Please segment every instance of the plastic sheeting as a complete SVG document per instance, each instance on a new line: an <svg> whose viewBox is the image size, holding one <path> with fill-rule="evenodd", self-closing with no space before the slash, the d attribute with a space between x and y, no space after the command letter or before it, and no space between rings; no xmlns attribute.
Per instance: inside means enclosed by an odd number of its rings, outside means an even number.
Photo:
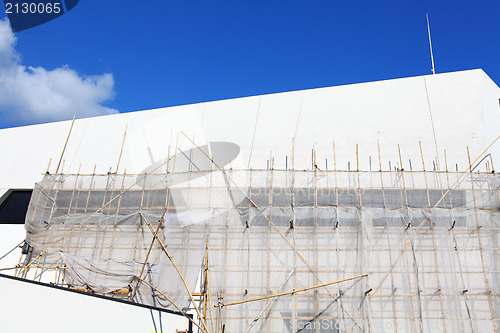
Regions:
<svg viewBox="0 0 500 333"><path fill-rule="evenodd" d="M39 266L66 265L66 274L56 273L58 284L91 287L95 292L104 293L123 288L130 288L129 297L138 302L172 308L168 301L135 278L145 266L142 277L163 292L182 308L189 305L184 284L156 240L148 254L153 238L150 228L156 229L160 220L161 238L193 292L197 283L210 296L199 304L209 330L217 332L219 325L227 332L241 332L434 331L492 331L497 327L500 316L500 271L499 267L500 217L499 174L475 173L396 171L384 172L263 170L228 170L223 172L141 175L47 175L35 188L26 220L27 240L32 249L25 262L36 259ZM309 287L361 275L367 276L337 284L284 296L217 308L213 306ZM206 247L208 255L207 279L204 273Z"/></svg>

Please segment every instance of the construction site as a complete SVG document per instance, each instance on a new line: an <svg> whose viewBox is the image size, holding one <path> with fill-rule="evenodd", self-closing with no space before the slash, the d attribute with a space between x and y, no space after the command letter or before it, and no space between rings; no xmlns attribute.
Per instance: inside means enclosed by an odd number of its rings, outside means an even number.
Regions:
<svg viewBox="0 0 500 333"><path fill-rule="evenodd" d="M30 172L30 179L36 179L25 215L25 238L1 258L16 256L16 263L0 267L11 278L127 304L136 305L185 319L191 332L220 333L227 332L497 332L500 319L500 174L494 169L500 138L497 128L459 118L454 126L474 127L452 136L438 130L450 125L444 115L448 111L432 92L447 90L437 85L416 93L428 108L429 123L415 124L399 145L393 123L378 125L381 135L360 131L351 136L336 136L349 121L320 123L318 119L336 116L325 111L328 101L339 103L333 90L272 95L230 103L198 106L176 118L167 112L150 111L122 118L111 134L101 130L110 119L82 121L62 122L54 150L45 155L45 167ZM255 109L254 131L244 132L245 122L227 119L228 127L210 128L209 107L233 109L235 105ZM485 80L482 72L435 75L455 94L458 88L470 91L460 78ZM298 104L295 120L283 120L283 130L277 130L271 117L280 117L279 112L260 113L271 105ZM389 108L397 114L408 98L403 96ZM13 178L24 175L26 166L21 157ZM0 132L0 140L10 140L20 132ZM420 80L414 78L393 81L396 86ZM8 179L0 179L4 188L14 188ZM382 94L372 86L375 100ZM152 117L137 123L134 117ZM380 89L392 92L391 83ZM297 122L292 132L287 123ZM348 88L357 93L361 87Z"/></svg>
<svg viewBox="0 0 500 333"><path fill-rule="evenodd" d="M491 159L485 163L487 170L474 170L473 160L466 172L448 171L448 164L428 172L422 159L419 170L407 170L402 158L395 170L383 170L381 159L376 171L336 170L317 170L302 171L269 169L259 170L223 170L200 146L195 146L188 161L209 160L210 170L202 170L193 162L191 172L175 173L176 157L166 161L168 173L132 174L48 174L35 187L27 215L27 247L16 269L16 276L43 281L52 280L53 284L186 313L187 309L196 316L192 323L202 332L298 332L377 331L387 329L406 331L430 331L493 330L498 317L500 272L498 267L500 218L500 175L491 170Z"/></svg>

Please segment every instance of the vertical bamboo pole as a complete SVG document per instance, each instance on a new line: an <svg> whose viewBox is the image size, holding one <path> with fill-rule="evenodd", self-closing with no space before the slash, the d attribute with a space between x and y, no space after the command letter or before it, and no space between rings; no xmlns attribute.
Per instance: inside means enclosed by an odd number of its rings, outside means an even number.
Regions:
<svg viewBox="0 0 500 333"><path fill-rule="evenodd" d="M294 250L293 249L294 259L294 269L293 273L294 281L293 280L294 285L294 289L298 289L298 285L297 262L296 239L296 226L291 231ZM291 326L292 331L297 331L298 316L298 295L294 294L293 297L293 303L294 301ZM296 173L293 169L292 190L292 215L294 226L297 221L295 213L295 177ZM265 309L262 310L265 311Z"/></svg>
<svg viewBox="0 0 500 333"><path fill-rule="evenodd" d="M385 226L387 238L388 247L389 263L392 263L392 255L391 242L389 229L386 211L387 207L383 177L380 146L379 140L377 140L378 154L379 165L380 181L382 193L383 201L385 222ZM398 319L397 312L397 308L395 298L396 289L394 283L394 276L392 268L390 271L391 279L391 285L392 313L395 333L397 333L398 327L397 321Z"/></svg>
<svg viewBox="0 0 500 333"><path fill-rule="evenodd" d="M216 332L214 324L214 316L212 310L212 302L210 284L210 274L208 256L209 252L207 250L207 276L206 274L207 282L207 288L208 298L210 317L211 325L212 329L212 333ZM211 171L210 175L209 200L209 206L211 207L213 206L212 201L212 190L214 186L213 185L213 178L214 164L212 160L211 161L210 165ZM207 237L207 249L209 248L210 234ZM250 183L251 185L251 181L250 179Z"/></svg>
<svg viewBox="0 0 500 333"><path fill-rule="evenodd" d="M115 239L116 230L117 228L117 224L119 213L119 212L121 205L121 199L122 199L121 195L118 199L117 209L116 214L115 221L112 227L113 229L111 240L109 248L108 258L111 259L112 257L112 252ZM123 174L121 187L120 192L123 192L126 175L126 169L125 169Z"/></svg>
<svg viewBox="0 0 500 333"><path fill-rule="evenodd" d="M459 273L461 281L462 290L465 290L465 280L464 280L458 244L456 238L456 229L452 226L455 221L451 222L452 228L448 232L452 231L452 235L454 246L454 252L459 269ZM468 319L470 327L473 331L473 325L470 308L468 302L466 293L462 293L464 303L466 312L468 315ZM452 217L451 209L452 211L453 207L450 183L449 178L449 172L446 173L447 183L447 188L449 195L449 202L450 206L449 207L450 213L448 214ZM446 170L448 170L447 158L446 149L444 152L445 160L445 164ZM455 274L454 276L457 287L459 284L458 280ZM460 313L464 313L463 309L460 306ZM462 303L457 302L459 307ZM462 317L459 318L462 319Z"/></svg>
<svg viewBox="0 0 500 333"><path fill-rule="evenodd" d="M206 322L207 314L207 283L208 263L208 237L207 235L206 243L207 245L205 249L205 258L204 262L203 279L203 289L202 293L203 301L203 318Z"/></svg>
<svg viewBox="0 0 500 333"><path fill-rule="evenodd" d="M431 220L430 226L433 249L434 261L436 278L438 285L437 291L439 299L441 316L443 323L443 332L447 332L446 325L446 319L445 308L443 300L442 289L441 281L439 271L439 263L438 259L437 254L436 232L434 226L434 224ZM420 143L420 148L424 173L425 184L427 193L428 205L429 213L431 213L433 207L430 201L429 189L426 175L425 170L425 164L421 145ZM436 169L438 169L434 172L439 178L439 165L436 157ZM445 152L445 164L447 164L446 150ZM442 191L443 197L445 195ZM439 180L439 186L441 183ZM450 201L451 199L451 193L450 195Z"/></svg>
<svg viewBox="0 0 500 333"><path fill-rule="evenodd" d="M119 156L117 164L115 173L117 174L118 172L121 159L123 150L126 137L128 125L128 122L125 127L124 135L123 138L122 142Z"/></svg>
<svg viewBox="0 0 500 333"><path fill-rule="evenodd" d="M218 302L219 306L218 311L219 316L218 317L218 333L223 333L223 329L222 320L223 320L222 315L222 307L219 305L223 304L223 290L221 290L219 296Z"/></svg>
<svg viewBox="0 0 500 333"><path fill-rule="evenodd" d="M57 166L56 171L55 173L57 174L59 170L60 165L63 158L64 153L67 146L67 144L69 140L72 130L75 120L76 116L74 116L71 124L70 129L67 136L63 149L61 153L61 155Z"/></svg>
<svg viewBox="0 0 500 333"><path fill-rule="evenodd" d="M266 291L271 290L271 235L271 226L272 225L268 224L267 229L267 262ZM268 180L267 187L269 195L268 198L269 215L268 219L270 220L272 217L272 201L273 179L274 173L271 168L271 171L267 171L268 175ZM269 309L266 323L267 325L267 331L271 333L271 321L270 316L272 309Z"/></svg>
<svg viewBox="0 0 500 333"><path fill-rule="evenodd" d="M48 164L46 171L46 174L49 174L50 165L51 165L52 158L50 158Z"/></svg>
<svg viewBox="0 0 500 333"><path fill-rule="evenodd" d="M313 235L314 239L314 268L317 275L319 272L319 258L318 251L319 253L318 232L318 226L317 213L318 205L317 198L318 196L317 171L316 152L315 145L313 149L314 153L314 167L313 171L314 183L314 201L313 205L314 215L314 223L313 227L314 233ZM318 290L314 290L315 308L315 316L318 316L320 314L319 301L319 297ZM316 333L319 333L319 327L316 327Z"/></svg>
<svg viewBox="0 0 500 333"><path fill-rule="evenodd" d="M332 141L332 145L334 161L335 192L336 202L336 223L335 227L336 241L336 268L337 280L341 280L341 252L339 247L340 239L340 221L339 216L340 212L339 201L339 188L337 167L336 156L336 152L335 141ZM343 307L343 301L341 287L339 284L337 287L337 297L338 301L337 312L337 317L342 321L339 325L343 326L342 323L346 321L344 311L341 311Z"/></svg>

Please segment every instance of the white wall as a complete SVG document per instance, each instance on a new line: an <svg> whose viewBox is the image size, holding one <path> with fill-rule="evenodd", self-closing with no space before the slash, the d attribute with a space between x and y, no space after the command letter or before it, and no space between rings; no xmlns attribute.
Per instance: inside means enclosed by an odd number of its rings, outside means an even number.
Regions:
<svg viewBox="0 0 500 333"><path fill-rule="evenodd" d="M408 158L415 168L422 166L418 141L422 143L427 169L431 168L436 155L436 142L440 164L444 164L443 149L447 149L449 167L453 170L456 163L463 171L467 166L466 146L470 147L472 160L500 133L499 89L482 70L467 71L276 94L205 103L77 120L74 126L64 157L64 171L77 173L81 163L81 172L90 173L97 164L97 172L115 171L125 127L128 122L128 132L119 171L126 169L128 173L138 173L153 162L167 157L169 144L173 154L177 140L177 133L183 131L201 145L208 141L227 141L237 143L241 148L240 156L232 163L233 168L265 168L271 152L277 168L284 168L286 155L291 165L292 138L295 138L295 168L300 169L311 169L311 149L316 147L318 167L325 168L325 159L329 159L328 167L333 168L332 141L336 142L337 168L346 169L349 160L353 170L356 164L355 145L359 144L360 169L369 169L369 155L372 159L372 168L378 169L377 140L380 140L383 168L388 168L388 162L395 166L398 159L397 144L400 144L404 168L408 168ZM50 171L54 173L70 126L70 121L0 130L0 145L3 157L0 166L0 190L11 188L31 188L46 170L51 158ZM179 149L188 149L194 146L180 133L178 143ZM500 153L494 153L495 164L500 165ZM499 150L497 142L494 152Z"/></svg>
<svg viewBox="0 0 500 333"><path fill-rule="evenodd" d="M105 300L55 289L7 279L0 277L0 332L15 332L21 333L44 332L63 333L67 332L78 333L97 333L122 332L147 333L154 332L154 328L150 310L130 305ZM188 328L187 320L178 316L162 313L162 322L164 333L174 333L176 329L183 330ZM153 311L158 331L160 332L158 311Z"/></svg>

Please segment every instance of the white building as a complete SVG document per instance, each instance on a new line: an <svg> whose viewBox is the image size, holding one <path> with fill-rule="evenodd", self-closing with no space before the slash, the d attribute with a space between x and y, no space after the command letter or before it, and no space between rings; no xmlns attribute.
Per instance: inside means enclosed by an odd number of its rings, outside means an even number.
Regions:
<svg viewBox="0 0 500 333"><path fill-rule="evenodd" d="M292 235L302 227L312 235L327 235L362 241L343 263L353 269L322 269L322 260L309 256L283 259L284 266L295 262L294 273L261 275L239 248L224 255L239 268L239 259L249 265L244 277L225 266L214 267L214 285L230 291L223 303L313 286L366 273L361 284L352 283L353 295L349 296L346 287L333 287L325 294L303 296L284 296L272 302L253 302L243 308L223 307L227 331L283 331L283 327L313 332L311 324L326 320L348 330L371 331L455 330L480 331L494 329L500 319L500 279L498 274L499 234L499 174L491 172L500 166L500 90L482 70L467 71L250 97L76 120L69 136L71 121L59 122L0 130L1 163L0 176L0 257L25 239L23 224L8 224L20 219L11 212L27 210L20 190L30 191L46 172L79 175L126 174L139 183L141 174L172 172L178 174L223 169L228 188L242 187L241 204L247 195L252 196L252 184L262 189L270 187L312 189L318 193L316 182L326 182L323 188L337 191L336 203L321 205L316 202L306 214L316 222L291 228L274 220L278 228L269 228L269 242L280 242L280 234ZM46 331L107 332L111 330L126 332L151 331L152 325L149 310L6 279L0 277L0 331ZM463 209L453 213L452 221L463 219L461 233L472 230L471 222L478 223L475 237L458 238L464 254L457 254L457 265L441 266L449 257L449 248L440 248L440 242L449 245L456 224L438 225L453 207L439 206L448 189L450 204L455 190L463 189ZM387 207L384 189L403 191L407 202L397 209L414 212L408 223L420 216L433 222L429 226L424 223L391 230L387 221L394 212ZM273 206L271 198L259 218L246 211L247 228L262 227L268 219L299 220L296 204L281 214L271 213ZM348 254L350 246L337 239L335 244L316 240L316 254L330 256L333 247ZM429 193L443 193L443 197L431 198L427 194L428 207L412 206L410 190L417 192L423 188ZM370 199L383 195L384 207L363 206L361 189L378 191ZM241 239L237 246L258 249L267 245L258 243L263 231L257 228L253 238ZM319 213L329 215L331 207L341 225L322 225L318 230ZM267 285L269 289L256 291L239 285L252 277ZM20 252L16 251L0 261L0 267L10 268L18 264ZM187 326L186 321L163 314L164 328ZM344 196L359 195L358 199L340 207L338 189L346 191ZM395 237L392 251L376 242L382 237ZM469 174L471 168L490 187L474 188L478 180ZM218 278L223 267L232 277L234 284ZM346 298L344 305L335 299L334 311L328 300L335 295ZM179 177L172 185L202 182ZM260 177L277 176L272 180L247 180L251 174ZM429 248L439 253L434 262L428 262ZM414 279L416 284L402 287L400 279ZM245 228L244 219L233 225L235 232ZM359 219L359 227L342 223L350 219ZM269 262L258 267L269 270L276 265ZM200 153L201 149L208 153L217 166ZM425 237L434 228L432 244ZM386 219L383 230L375 221ZM12 208L14 195L18 196L18 205ZM209 317L217 322L221 319L215 314ZM483 262L480 267L471 263L476 260ZM336 255L334 266L339 265L340 257ZM317 305L308 307L314 296ZM481 228L488 231L481 240ZM414 262L401 263L413 256ZM298 273L301 260L304 272ZM210 188L218 188L210 179ZM260 313L268 310L268 319ZM335 331L325 327L320 332ZM412 295L397 294L403 290ZM293 187L285 179L293 179ZM0 273L13 274L12 269ZM216 232L214 238L223 240ZM267 247L269 258L273 251Z"/></svg>

